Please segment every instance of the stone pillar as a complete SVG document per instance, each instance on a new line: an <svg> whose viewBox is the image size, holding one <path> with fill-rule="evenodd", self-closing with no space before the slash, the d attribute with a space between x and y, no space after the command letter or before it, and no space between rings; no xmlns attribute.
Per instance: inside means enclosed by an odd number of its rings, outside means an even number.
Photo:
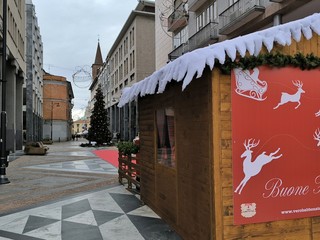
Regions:
<svg viewBox="0 0 320 240"><path fill-rule="evenodd" d="M124 112L123 116L124 115L122 119L123 123L124 139L124 140L128 141L129 139L129 130L130 126L129 124L130 110L130 106L131 105L127 104L123 107L123 114Z"/></svg>
<svg viewBox="0 0 320 240"><path fill-rule="evenodd" d="M34 125L34 119L33 102L33 98L34 92L33 94L32 78L32 74L28 73L27 75L26 86L26 140L27 142L31 142L35 140L34 137L34 130L35 132Z"/></svg>
<svg viewBox="0 0 320 240"><path fill-rule="evenodd" d="M135 138L137 135L137 101L133 101L129 103L130 105L130 121L129 119L130 129L129 128L130 137L129 135L130 140Z"/></svg>
<svg viewBox="0 0 320 240"><path fill-rule="evenodd" d="M19 76L16 77L16 120L16 146L15 150L22 150L23 148L23 89L24 77L19 75Z"/></svg>
<svg viewBox="0 0 320 240"><path fill-rule="evenodd" d="M115 118L116 132L120 133L120 109L115 107Z"/></svg>
<svg viewBox="0 0 320 240"><path fill-rule="evenodd" d="M112 130L113 132L117 132L116 123L117 125L116 118L116 110L114 104L111 109L112 109L111 116L112 114Z"/></svg>
<svg viewBox="0 0 320 240"><path fill-rule="evenodd" d="M6 93L7 93L6 97L6 101L7 123L7 139L6 144L7 150L14 152L16 148L16 95L16 76L15 67L11 66L7 64L7 78Z"/></svg>

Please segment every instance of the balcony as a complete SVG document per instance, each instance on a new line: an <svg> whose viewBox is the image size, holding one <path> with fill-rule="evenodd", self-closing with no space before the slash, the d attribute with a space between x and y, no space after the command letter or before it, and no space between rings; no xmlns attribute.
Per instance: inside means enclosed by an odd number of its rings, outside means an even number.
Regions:
<svg viewBox="0 0 320 240"><path fill-rule="evenodd" d="M212 44L218 41L219 36L218 31L218 23L216 22L210 22L200 30L192 36L190 37L188 41L189 43L189 51Z"/></svg>
<svg viewBox="0 0 320 240"><path fill-rule="evenodd" d="M195 12L196 11L205 3L208 1L206 0L188 0L188 5L189 11Z"/></svg>
<svg viewBox="0 0 320 240"><path fill-rule="evenodd" d="M189 52L190 51L189 49L189 45L188 43L184 43L182 44L178 47L168 54L168 56L169 60L173 60L181 56L185 53Z"/></svg>
<svg viewBox="0 0 320 240"><path fill-rule="evenodd" d="M279 3L286 3L290 1L291 0L269 0L270 2ZM304 2L308 2L312 0L295 0L293 1L292 2L292 3L299 2L297 3L302 3L303 5Z"/></svg>
<svg viewBox="0 0 320 240"><path fill-rule="evenodd" d="M269 1L267 0L240 0L235 3L219 15L219 20L220 28L219 33L226 35L230 34L256 18L261 15L265 12L265 7Z"/></svg>
<svg viewBox="0 0 320 240"><path fill-rule="evenodd" d="M218 32L218 23L216 22L210 22L200 30L192 36L189 39L187 43L184 43L175 49L170 53L169 54L169 60L173 60L190 51L192 51L198 48L206 46L213 43L217 42L219 37Z"/></svg>
<svg viewBox="0 0 320 240"><path fill-rule="evenodd" d="M180 5L183 7L179 7L179 9L174 10L174 11L168 18L168 31L171 32L176 32L180 30L185 27L188 23L188 16L189 18L187 11L184 10L183 5Z"/></svg>

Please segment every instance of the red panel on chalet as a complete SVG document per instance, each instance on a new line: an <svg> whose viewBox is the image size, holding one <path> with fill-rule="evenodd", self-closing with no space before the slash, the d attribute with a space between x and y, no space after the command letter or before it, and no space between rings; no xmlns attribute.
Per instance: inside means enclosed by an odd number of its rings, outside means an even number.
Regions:
<svg viewBox="0 0 320 240"><path fill-rule="evenodd" d="M242 224L308 217L320 215L320 118L319 114L320 104L320 70L303 71L297 68L278 68L260 67L251 71L234 70L232 77L232 131L233 147L232 151L233 165L234 207L234 224Z"/></svg>

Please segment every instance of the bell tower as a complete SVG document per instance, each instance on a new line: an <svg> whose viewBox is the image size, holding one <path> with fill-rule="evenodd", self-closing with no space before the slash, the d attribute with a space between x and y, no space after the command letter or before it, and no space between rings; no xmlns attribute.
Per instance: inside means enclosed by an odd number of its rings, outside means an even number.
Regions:
<svg viewBox="0 0 320 240"><path fill-rule="evenodd" d="M99 40L98 39L98 43L96 52L95 61L92 65L92 80L94 80L97 76L99 72L100 67L104 66L103 65L103 63L101 51Z"/></svg>

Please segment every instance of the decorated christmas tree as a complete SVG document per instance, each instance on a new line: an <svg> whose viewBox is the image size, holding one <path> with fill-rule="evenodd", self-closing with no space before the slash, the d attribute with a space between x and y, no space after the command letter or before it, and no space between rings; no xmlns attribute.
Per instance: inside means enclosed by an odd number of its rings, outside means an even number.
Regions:
<svg viewBox="0 0 320 240"><path fill-rule="evenodd" d="M108 113L105 107L104 97L101 88L101 87L100 83L96 91L95 98L94 109L93 107L92 113L90 117L90 127L88 131L88 135L87 139L91 142L92 141L96 141L97 145L101 145L105 143L109 143L110 142L112 138L111 133L109 129L109 120Z"/></svg>

